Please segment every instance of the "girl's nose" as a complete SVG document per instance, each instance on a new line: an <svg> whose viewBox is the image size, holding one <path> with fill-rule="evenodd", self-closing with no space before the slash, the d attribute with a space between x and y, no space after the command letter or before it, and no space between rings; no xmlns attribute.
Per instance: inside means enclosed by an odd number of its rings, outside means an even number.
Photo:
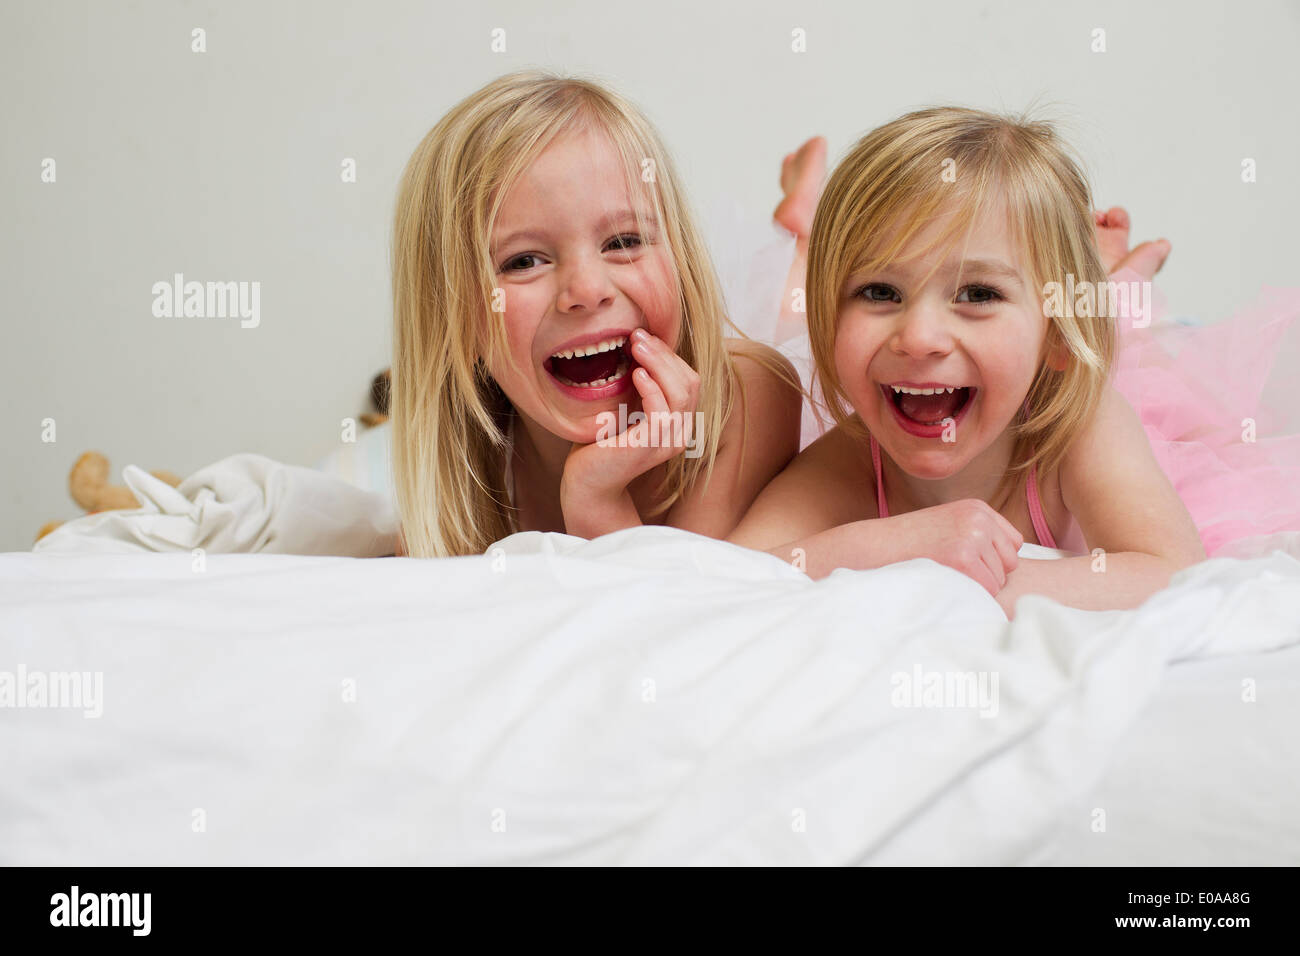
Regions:
<svg viewBox="0 0 1300 956"><path fill-rule="evenodd" d="M560 312L569 313L594 310L611 302L614 296L614 288L609 278L605 263L598 257L585 257L567 264L561 271L560 289L557 299L557 307Z"/></svg>
<svg viewBox="0 0 1300 956"><path fill-rule="evenodd" d="M948 354L953 346L953 339L947 324L947 318L940 307L920 303L907 308L900 317L890 344L896 352L917 357Z"/></svg>

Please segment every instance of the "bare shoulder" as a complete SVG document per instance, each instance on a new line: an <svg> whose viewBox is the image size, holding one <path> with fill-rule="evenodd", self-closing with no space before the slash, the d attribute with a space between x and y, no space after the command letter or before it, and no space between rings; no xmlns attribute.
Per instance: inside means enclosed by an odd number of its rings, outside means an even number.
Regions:
<svg viewBox="0 0 1300 956"><path fill-rule="evenodd" d="M818 475L819 481L831 497L843 503L844 517L839 523L877 517L875 475L865 430L855 415L846 423L836 425L806 448L796 459L801 466Z"/></svg>
<svg viewBox="0 0 1300 956"><path fill-rule="evenodd" d="M764 490L729 540L744 546L766 550L845 524L876 517L874 481L868 453L864 469L860 443L848 428L837 426L804 449Z"/></svg>
<svg viewBox="0 0 1300 956"><path fill-rule="evenodd" d="M1064 504L1077 521L1089 545L1111 551L1134 551L1168 558L1180 567L1204 559L1204 550L1191 516L1157 461L1140 417L1120 392L1108 385L1095 409L1063 459L1060 471L1060 490Z"/></svg>
<svg viewBox="0 0 1300 956"><path fill-rule="evenodd" d="M1086 483L1153 459L1145 430L1137 414L1125 398L1111 385L1107 385L1096 407L1076 436L1062 460L1060 475L1061 494L1068 508L1070 498L1082 491L1081 485Z"/></svg>
<svg viewBox="0 0 1300 956"><path fill-rule="evenodd" d="M1136 412L1126 399L1112 384L1108 384L1103 391L1097 406L1083 432L1094 437L1103 436L1116 430L1142 430L1141 422Z"/></svg>
<svg viewBox="0 0 1300 956"><path fill-rule="evenodd" d="M782 468L798 450L799 433L803 396L800 390L798 375L789 361L776 350L763 344L741 339L727 339L726 346L732 359L739 386L736 405L743 415L732 415L727 424L727 431L736 434L744 423L754 426L747 434L758 438L765 444L771 442L783 452Z"/></svg>
<svg viewBox="0 0 1300 956"><path fill-rule="evenodd" d="M777 350L763 343L745 339L729 338L724 341L728 354L735 360L734 364L737 374L747 386L769 387L798 395L799 377L790 361Z"/></svg>
<svg viewBox="0 0 1300 956"><path fill-rule="evenodd" d="M668 513L667 523L714 537L725 537L734 530L762 491L798 453L802 399L793 370L776 351L747 342L738 348L727 342L728 351L733 360L737 389L722 429L708 482L699 483L679 500ZM790 369L788 382L782 369Z"/></svg>

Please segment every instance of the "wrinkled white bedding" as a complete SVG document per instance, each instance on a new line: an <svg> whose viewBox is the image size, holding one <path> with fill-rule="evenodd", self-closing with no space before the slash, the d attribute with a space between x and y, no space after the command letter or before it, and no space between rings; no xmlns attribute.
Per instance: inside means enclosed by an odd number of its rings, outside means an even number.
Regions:
<svg viewBox="0 0 1300 956"><path fill-rule="evenodd" d="M1119 743L1099 784L1064 807L1036 862L1075 865L1194 866L1296 865L1300 860L1300 734L1300 644L1276 652L1185 661L1168 669L1158 694Z"/></svg>
<svg viewBox="0 0 1300 956"><path fill-rule="evenodd" d="M0 709L0 864L367 863L922 863L1125 862L1122 837L1090 855L1064 837L1125 748L1133 745L1174 661L1240 661L1253 674L1300 642L1300 537L1271 543L1250 560L1215 559L1180 573L1170 587L1133 612L1084 612L1040 598L1024 599L1012 624L979 585L925 559L813 582L779 560L671 529L642 527L589 542L558 535L516 534L481 557L434 561L208 553L200 571L189 553L132 555L45 553L0 555L0 670L103 672L102 717L70 709ZM1241 790L1257 833L1275 833L1248 862L1300 862L1300 797L1294 789L1264 803L1248 797L1250 784L1204 767L1193 776L1216 795ZM1295 695L1242 741L1244 764L1294 759ZM951 698L901 697L910 679L982 674L997 694L968 707ZM1195 759L1198 739L1213 731L1185 708L1186 723L1164 728L1158 747ZM1111 802L1110 833L1123 824L1124 806Z"/></svg>
<svg viewBox="0 0 1300 956"><path fill-rule="evenodd" d="M138 509L105 511L84 516L64 524L34 544L34 553L123 553L193 551L228 553L298 554L378 557L395 554L399 524L392 496L358 488L348 482L313 469L282 463L260 455L248 453L227 457L197 471L174 488L134 465L124 467L121 478L143 505Z"/></svg>

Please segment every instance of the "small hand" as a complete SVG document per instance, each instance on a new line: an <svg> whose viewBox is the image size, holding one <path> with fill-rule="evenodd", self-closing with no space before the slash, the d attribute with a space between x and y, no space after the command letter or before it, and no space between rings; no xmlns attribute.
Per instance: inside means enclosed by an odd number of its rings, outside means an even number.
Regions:
<svg viewBox="0 0 1300 956"><path fill-rule="evenodd" d="M594 507L621 499L631 481L703 440L695 430L700 375L658 338L639 328L632 335L631 353L638 366L630 373L641 400L643 418L620 434L607 427L601 440L588 444L575 444L566 461L561 487L561 498L568 526L571 504L589 514Z"/></svg>
<svg viewBox="0 0 1300 956"><path fill-rule="evenodd" d="M900 515L906 521L906 550L909 557L925 557L966 574L996 597L1007 581L1007 577L1018 565L1018 551L1024 542L1023 535L1007 520L984 501L977 499L964 499Z"/></svg>

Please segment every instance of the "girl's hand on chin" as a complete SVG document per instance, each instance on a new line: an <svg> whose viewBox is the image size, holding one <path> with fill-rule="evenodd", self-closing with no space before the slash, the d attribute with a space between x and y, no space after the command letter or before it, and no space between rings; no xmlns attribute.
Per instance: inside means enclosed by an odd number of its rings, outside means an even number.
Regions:
<svg viewBox="0 0 1300 956"><path fill-rule="evenodd" d="M966 574L996 597L1019 562L1017 552L1025 540L1011 523L984 501L977 499L964 499L898 515L907 525L903 532L907 556L928 558Z"/></svg>
<svg viewBox="0 0 1300 956"><path fill-rule="evenodd" d="M615 510L626 511L627 486L633 479L689 449L699 447L703 440L696 427L696 411L700 381L698 374L662 341L641 329L633 333L632 355L640 366L632 371L633 382L641 398L643 418L621 432L606 426L595 443L574 445L566 461L561 484L561 501L569 533L592 537L618 528L583 533L600 524L599 513ZM627 419L637 413L626 412Z"/></svg>

